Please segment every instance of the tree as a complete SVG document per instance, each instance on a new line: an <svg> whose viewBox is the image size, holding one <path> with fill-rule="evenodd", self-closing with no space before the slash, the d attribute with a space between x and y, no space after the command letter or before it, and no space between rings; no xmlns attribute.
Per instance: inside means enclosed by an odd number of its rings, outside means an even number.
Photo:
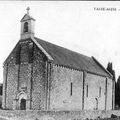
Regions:
<svg viewBox="0 0 120 120"><path fill-rule="evenodd" d="M114 82L115 80L115 105L116 105L120 106L120 101L119 103L120 99L120 77L118 78L119 80L119 86L117 82L116 84L115 75L115 71L113 69L112 62L108 62L107 69L112 75L113 77ZM119 93L118 94L118 92L119 92Z"/></svg>
<svg viewBox="0 0 120 120"><path fill-rule="evenodd" d="M113 69L112 62L108 62L107 69L113 76L113 80L115 80L115 71Z"/></svg>
<svg viewBox="0 0 120 120"><path fill-rule="evenodd" d="M116 106L117 104L120 108L120 75L117 80L117 82L115 88L115 100Z"/></svg>

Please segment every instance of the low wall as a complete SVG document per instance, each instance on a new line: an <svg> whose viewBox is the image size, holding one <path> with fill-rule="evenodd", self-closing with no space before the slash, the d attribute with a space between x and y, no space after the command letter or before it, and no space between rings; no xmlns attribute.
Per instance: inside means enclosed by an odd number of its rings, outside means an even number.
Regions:
<svg viewBox="0 0 120 120"><path fill-rule="evenodd" d="M120 112L119 110L109 111L39 111L35 110L25 111L22 110L22 111L15 110L17 111L5 110L0 110L0 119L3 118L3 119L14 120L84 120L88 118L89 119L95 119L99 117L102 118L109 118L111 117L111 113L112 114L119 116L120 116Z"/></svg>

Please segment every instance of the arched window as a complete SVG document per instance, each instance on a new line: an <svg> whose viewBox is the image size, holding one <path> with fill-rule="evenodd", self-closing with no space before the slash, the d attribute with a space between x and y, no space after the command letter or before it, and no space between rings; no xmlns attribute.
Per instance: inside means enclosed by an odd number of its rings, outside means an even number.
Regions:
<svg viewBox="0 0 120 120"><path fill-rule="evenodd" d="M24 33L27 32L28 32L28 22L25 22L24 25Z"/></svg>

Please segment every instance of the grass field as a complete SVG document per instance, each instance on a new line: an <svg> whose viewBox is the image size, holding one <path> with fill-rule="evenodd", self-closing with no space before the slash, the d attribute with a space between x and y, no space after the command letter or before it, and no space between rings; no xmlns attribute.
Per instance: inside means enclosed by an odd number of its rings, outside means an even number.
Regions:
<svg viewBox="0 0 120 120"><path fill-rule="evenodd" d="M14 110L0 110L0 120L120 120L120 110L108 111L47 111L33 110L19 111L21 110L12 111Z"/></svg>

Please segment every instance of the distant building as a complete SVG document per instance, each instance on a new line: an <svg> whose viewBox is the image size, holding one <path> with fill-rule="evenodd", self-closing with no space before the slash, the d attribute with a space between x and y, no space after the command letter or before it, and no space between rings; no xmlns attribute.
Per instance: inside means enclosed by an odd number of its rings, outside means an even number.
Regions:
<svg viewBox="0 0 120 120"><path fill-rule="evenodd" d="M28 11L24 16L21 21L21 37L19 41L13 50L4 63L4 72L3 95L3 103L2 105L4 109L19 109L24 110L22 109L49 110L90 110L88 109L95 110L97 109L102 110L109 110L114 108L114 82L110 73L93 57L88 57L59 46L53 44L45 41L38 38L34 37L34 25L35 19L30 16Z"/></svg>

